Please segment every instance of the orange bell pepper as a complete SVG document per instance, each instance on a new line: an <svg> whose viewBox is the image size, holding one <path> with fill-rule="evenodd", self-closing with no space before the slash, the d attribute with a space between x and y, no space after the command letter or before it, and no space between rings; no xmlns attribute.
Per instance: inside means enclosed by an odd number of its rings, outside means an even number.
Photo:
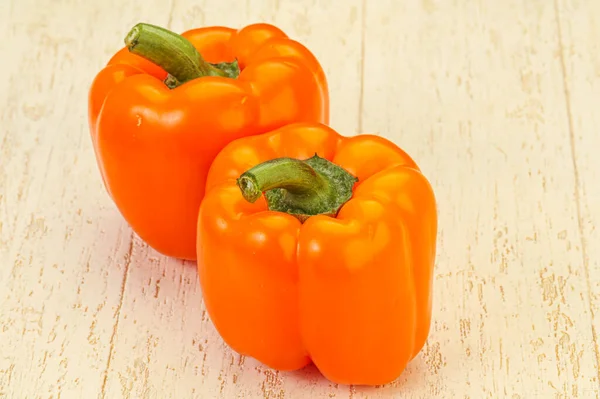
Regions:
<svg viewBox="0 0 600 399"><path fill-rule="evenodd" d="M125 38L126 44L96 76L89 93L89 123L96 156L105 187L125 219L142 239L159 252L174 257L194 260L196 256L195 243L197 213L204 194L206 175L213 159L222 148L233 139L266 132L292 122L301 121L329 123L329 103L327 83L322 68L312 53L301 44L287 37L280 29L268 24L254 24L237 31L227 27L208 27L191 30L180 35L152 25L137 24Z"/></svg>
<svg viewBox="0 0 600 399"><path fill-rule="evenodd" d="M206 194L199 211L197 242L199 278L208 315L225 342L237 352L252 357L277 370L295 370L313 362L326 378L336 383L367 385L385 384L397 378L411 359L422 349L430 329L432 275L436 250L437 218L436 202L431 186L409 155L388 140L371 134L345 138L324 125L300 123L289 125L265 134L233 141L216 157L208 176Z"/></svg>

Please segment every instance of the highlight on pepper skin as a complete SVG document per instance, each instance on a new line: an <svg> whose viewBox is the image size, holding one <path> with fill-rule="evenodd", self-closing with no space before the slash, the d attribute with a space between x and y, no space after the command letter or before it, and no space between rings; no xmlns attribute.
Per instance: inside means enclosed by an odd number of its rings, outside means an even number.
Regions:
<svg viewBox="0 0 600 399"><path fill-rule="evenodd" d="M329 98L327 81L320 63L308 49L273 25L261 23L249 25L238 30L225 27L204 27L190 30L180 35L158 26L140 23L124 35L125 47L116 53L95 78L90 89L88 107L90 135L103 184L122 215L138 236L160 253L176 258L196 260L196 223L199 206L203 198L207 174L214 157L229 142L238 138L264 133L290 123L301 121L329 123Z"/></svg>
<svg viewBox="0 0 600 399"><path fill-rule="evenodd" d="M436 251L437 213L435 199L431 186L411 157L390 141L374 135L342 136L327 126L316 123L294 123L264 134L231 141L216 157L208 174L205 197L200 208L197 227L197 253L199 277L207 312L224 341L237 352L252 357L277 370L295 370L313 362L324 376L334 383L362 385L384 384L395 380L423 347L430 330L432 299L432 275Z"/></svg>

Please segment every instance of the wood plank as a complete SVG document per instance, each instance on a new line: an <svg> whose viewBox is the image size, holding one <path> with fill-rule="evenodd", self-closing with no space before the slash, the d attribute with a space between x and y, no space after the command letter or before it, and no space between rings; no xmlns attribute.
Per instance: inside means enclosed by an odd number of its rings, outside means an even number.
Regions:
<svg viewBox="0 0 600 399"><path fill-rule="evenodd" d="M98 189L100 183L86 127L86 73L96 55L94 50L82 57L85 50L82 35L93 38L93 14L85 9L76 20L68 2L24 2L4 2L0 29L3 39L0 94L0 264L0 397L17 398L83 396L83 392L99 392L103 380L117 306L122 292L123 273L130 241L130 231ZM52 15L41 9L52 7Z"/></svg>
<svg viewBox="0 0 600 399"><path fill-rule="evenodd" d="M597 360L591 346L590 313L578 234L577 212L572 198L576 182L573 172L555 10L551 1L462 2L428 1L401 4L390 0L368 6L366 14L365 92L363 124L366 131L374 131L393 138L413 155L433 182L438 197L440 216L439 254L436 270L433 331L422 356L415 361L393 392L412 398L445 397L444 392L452 392L457 397L515 397L591 397L597 388L596 374Z"/></svg>
<svg viewBox="0 0 600 399"><path fill-rule="evenodd" d="M597 154L600 150L600 117L597 112L600 102L600 32L600 2L556 1L560 37L562 46L559 55L564 75L564 89L569 121L569 133L572 167L577 185L572 197L578 218L578 233L574 236L566 236L562 239L572 241L574 246L578 247L584 266L582 277L586 282L585 289L581 294L585 301L589 301L589 309L585 309L585 313L591 315L591 328L593 332L593 340L584 348L596 357L596 384L600 385L600 368L598 364L600 357L599 339L600 329L600 249L598 245L600 241L600 158Z"/></svg>

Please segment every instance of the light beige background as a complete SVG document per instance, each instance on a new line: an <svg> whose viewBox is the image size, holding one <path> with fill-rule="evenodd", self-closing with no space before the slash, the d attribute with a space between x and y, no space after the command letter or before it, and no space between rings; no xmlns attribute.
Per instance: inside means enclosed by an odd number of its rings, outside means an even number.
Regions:
<svg viewBox="0 0 600 399"><path fill-rule="evenodd" d="M600 155L600 2L596 0L410 1L378 0L283 1L185 0L0 0L0 398L386 398L599 398L598 346L600 291ZM141 21L164 25L178 32L202 25L242 26L257 21L273 22L309 47L325 66L331 89L332 126L342 134L376 133L395 141L415 158L433 184L439 204L440 229L434 287L434 319L428 344L396 383L375 389L328 384L313 368L292 374L274 372L229 350L216 333L204 310L194 264L168 259L154 252L134 236L105 193L97 170L87 128L87 89L95 74L119 47L128 28Z"/></svg>

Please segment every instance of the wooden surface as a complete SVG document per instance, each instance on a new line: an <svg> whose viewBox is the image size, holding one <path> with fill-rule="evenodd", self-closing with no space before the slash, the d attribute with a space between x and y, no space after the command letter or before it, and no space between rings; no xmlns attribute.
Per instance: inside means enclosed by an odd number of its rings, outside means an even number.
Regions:
<svg viewBox="0 0 600 399"><path fill-rule="evenodd" d="M447 398L599 398L600 244L600 2L596 0L412 1L376 0L252 1L148 0L144 1L0 0L0 359L0 398ZM377 133L395 141L415 158L434 186L439 205L440 229L434 287L433 326L427 345L395 384L370 388L338 386L326 382L313 367L297 373L277 373L232 352L223 344L204 311L194 264L161 257L134 236L104 191L93 155L86 119L87 91L93 76L122 44L123 35L139 20L164 25L178 32L201 25L241 26L258 21L273 22L314 51L327 71L331 92L332 126L342 134Z"/></svg>

